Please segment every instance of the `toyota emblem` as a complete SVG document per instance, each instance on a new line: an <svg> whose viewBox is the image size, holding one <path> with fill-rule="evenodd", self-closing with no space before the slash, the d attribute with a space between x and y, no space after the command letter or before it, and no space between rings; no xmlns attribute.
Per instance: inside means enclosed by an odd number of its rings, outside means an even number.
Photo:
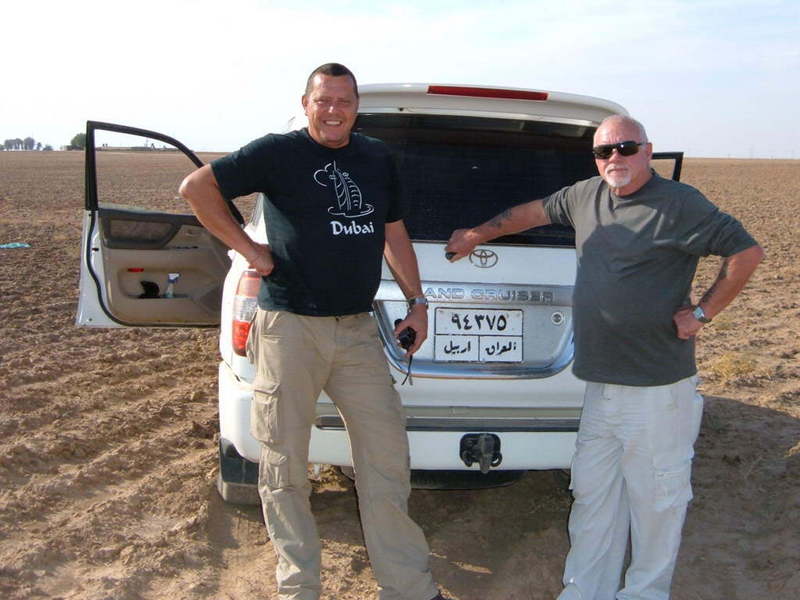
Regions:
<svg viewBox="0 0 800 600"><path fill-rule="evenodd" d="M498 261L498 256L494 251L483 249L479 249L472 252L469 256L470 263L479 268L490 268L496 265Z"/></svg>

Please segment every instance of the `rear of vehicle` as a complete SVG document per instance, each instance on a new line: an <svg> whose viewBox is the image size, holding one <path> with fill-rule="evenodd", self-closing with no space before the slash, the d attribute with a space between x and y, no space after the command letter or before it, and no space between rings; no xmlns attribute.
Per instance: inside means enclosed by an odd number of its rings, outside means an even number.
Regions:
<svg viewBox="0 0 800 600"><path fill-rule="evenodd" d="M412 467L417 474L445 471L478 476L470 484L529 469L567 468L571 462L584 388L570 373L573 350L571 295L576 270L572 230L552 226L531 230L478 247L470 256L452 265L443 254L452 230L473 226L518 203L538 198L596 173L591 151L593 132L605 116L626 112L620 106L600 99L539 91L405 84L362 86L358 131L384 140L394 149L411 211L406 220L419 261L424 292L430 303L428 339L414 356L409 382L397 386L407 414ZM255 486L260 447L249 431L254 370L244 351L260 281L241 257L212 236L174 193L182 177L204 162L181 142L161 133L118 124L87 121L86 159L78 325L96 327L219 327L220 492L227 501L258 502ZM405 299L386 267L373 307L390 369L397 382L404 382L410 366L393 336L393 322L407 313ZM350 450L343 423L331 401L323 393L318 402L309 455L313 463L350 466ZM229 208L253 239L267 241L260 198L242 198ZM675 159L672 177L679 177L682 154L661 152L653 157Z"/></svg>
<svg viewBox="0 0 800 600"><path fill-rule="evenodd" d="M445 260L444 247L454 229L473 226L516 204L544 196L574 182L597 174L591 152L593 132L606 115L626 113L622 107L603 100L573 95L520 90L424 85L363 85L356 131L382 139L394 149L411 211L406 221L419 261L424 292L430 303L428 339L412 359L411 384L397 385L407 414L412 469L489 471L566 468L570 465L580 414L584 385L570 373L573 350L571 295L575 272L574 233L568 228L549 226L494 240L455 264ZM257 285L240 257L235 257L224 288L220 342L223 359L220 364L221 492L231 500L241 499L254 476L260 448L249 434L249 408L253 368L243 353ZM385 265L374 308L390 369L398 384L405 379L409 365L393 334L393 322L406 314L405 298ZM323 395L319 400L309 455L311 462L348 466L352 461L342 419L329 399ZM253 238L265 241L263 215L258 207L247 227Z"/></svg>

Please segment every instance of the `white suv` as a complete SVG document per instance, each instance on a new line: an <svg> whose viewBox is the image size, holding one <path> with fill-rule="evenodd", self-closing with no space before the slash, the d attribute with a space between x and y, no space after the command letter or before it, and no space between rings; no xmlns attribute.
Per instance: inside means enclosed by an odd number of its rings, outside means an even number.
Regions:
<svg viewBox="0 0 800 600"><path fill-rule="evenodd" d="M462 471L462 486L509 480L526 469L568 469L572 457L585 386L571 374L573 347L571 295L575 272L574 231L556 226L537 228L478 247L465 261L447 262L443 248L453 229L477 225L508 207L540 197L596 173L591 151L593 133L602 119L612 114L627 114L622 107L606 100L556 92L422 84L361 85L357 131L382 139L395 151L410 209L406 223L417 254L425 294L430 304L428 338L414 357L409 381L401 386L409 367L393 334L393 321L406 315L404 297L385 264L374 307L387 359L406 410L412 469L417 473ZM206 232L184 204L169 212L160 196L146 209L113 204L116 187L106 186L111 197L99 198L98 169L114 170L114 144L101 146L95 137L128 134L146 138L154 159L175 160L180 154L155 147L154 139L188 155L187 170L203 163L178 141L154 132L112 124L88 122L86 190L78 324L93 326L220 326L219 403L220 435L220 493L231 502L258 502L255 486L259 445L250 434L250 407L254 370L244 351L260 279L239 255L226 249ZM351 466L350 450L342 420L329 398L320 396L308 455L311 463ZM250 218L241 224L254 240L267 241L260 200L256 199ZM681 153L662 153L655 156L674 161L673 177L680 175ZM167 198L171 201L179 181L175 180Z"/></svg>

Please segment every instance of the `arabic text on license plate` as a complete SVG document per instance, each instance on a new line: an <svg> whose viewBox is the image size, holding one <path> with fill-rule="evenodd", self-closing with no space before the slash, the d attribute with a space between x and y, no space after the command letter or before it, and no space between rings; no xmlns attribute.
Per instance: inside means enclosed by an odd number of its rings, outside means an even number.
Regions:
<svg viewBox="0 0 800 600"><path fill-rule="evenodd" d="M439 361L504 362L521 362L523 341L522 334L522 310L458 309L436 308L435 322L434 359Z"/></svg>

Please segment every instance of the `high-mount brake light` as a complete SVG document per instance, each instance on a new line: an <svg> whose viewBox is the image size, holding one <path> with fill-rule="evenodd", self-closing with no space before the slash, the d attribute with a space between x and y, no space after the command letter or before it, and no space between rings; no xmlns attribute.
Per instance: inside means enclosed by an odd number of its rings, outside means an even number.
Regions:
<svg viewBox="0 0 800 600"><path fill-rule="evenodd" d="M251 326L251 322L257 308L257 298L262 277L254 270L245 270L240 277L233 302L232 341L233 351L240 356L246 356L246 345Z"/></svg>
<svg viewBox="0 0 800 600"><path fill-rule="evenodd" d="M430 85L427 93L432 94L462 96L526 100L543 101L548 100L548 93L545 92L505 89L462 86Z"/></svg>

